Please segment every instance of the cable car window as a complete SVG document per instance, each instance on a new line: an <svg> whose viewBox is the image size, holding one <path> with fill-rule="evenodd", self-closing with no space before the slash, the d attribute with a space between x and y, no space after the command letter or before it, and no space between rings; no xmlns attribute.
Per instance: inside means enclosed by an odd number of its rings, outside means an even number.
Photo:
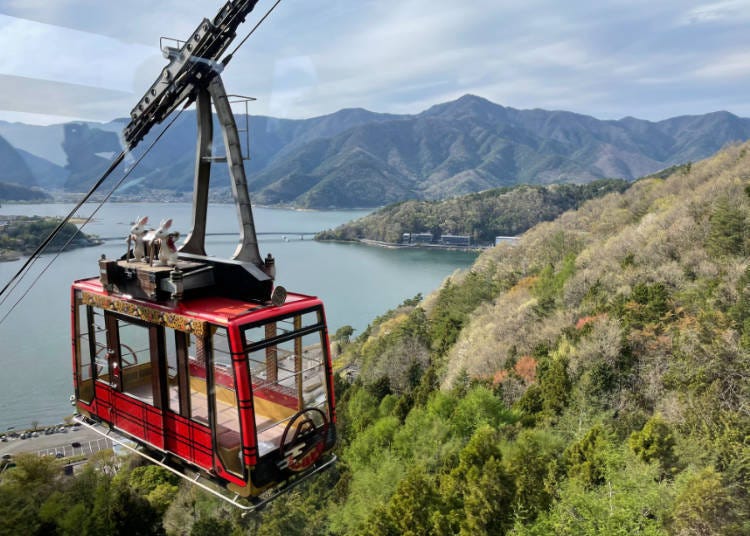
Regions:
<svg viewBox="0 0 750 536"><path fill-rule="evenodd" d="M197 337L193 334L190 334L188 348L190 400L190 418L207 426L209 425L207 379L208 353L204 339Z"/></svg>
<svg viewBox="0 0 750 536"><path fill-rule="evenodd" d="M210 356L204 340L191 335L190 354L189 361L192 419L209 425L209 402L208 393L213 393L214 415L217 451L225 468L237 474L242 474L240 454L241 446L241 433L235 381L227 332L225 328L211 327ZM207 389L212 380L214 389ZM207 372L210 365L210 376Z"/></svg>
<svg viewBox="0 0 750 536"><path fill-rule="evenodd" d="M107 337L107 333L104 314L103 310L86 305L86 316L82 316L79 322L86 322L89 330L85 330L88 335L89 341L89 351L94 364L93 371L97 379L109 383L109 371ZM81 350L85 351L82 345ZM81 336L84 334L82 329Z"/></svg>
<svg viewBox="0 0 750 536"><path fill-rule="evenodd" d="M76 352L76 372L79 384L79 400L89 403L94 397L93 385L90 380L94 377L107 383L109 382L109 368L107 347L107 332L105 323L104 312L100 309L80 303L80 296L76 295L76 302L75 329L78 336Z"/></svg>
<svg viewBox="0 0 750 536"><path fill-rule="evenodd" d="M226 329L222 328L212 328L213 370L213 379L215 386L216 438L219 455L225 467L234 473L241 474L242 470L240 457L241 441L241 434L236 389L229 342Z"/></svg>
<svg viewBox="0 0 750 536"><path fill-rule="evenodd" d="M247 328L244 330L252 387L258 445L259 452L261 456L278 448L286 426L294 415L303 409L318 408L329 420L326 374L327 353L321 315L318 310ZM258 341L261 332L266 339Z"/></svg>
<svg viewBox="0 0 750 536"><path fill-rule="evenodd" d="M122 391L143 401L153 405L154 401L149 327L129 322L119 317L117 323L119 338L119 373L122 384Z"/></svg>
<svg viewBox="0 0 750 536"><path fill-rule="evenodd" d="M303 401L302 406L306 408L314 407L322 410L328 418L327 405L328 400L325 367L325 359L323 351L324 341L318 334L304 335L302 341L301 379L299 383L299 398Z"/></svg>
<svg viewBox="0 0 750 536"><path fill-rule="evenodd" d="M168 408L176 413L180 413L180 397L178 375L178 368L177 345L176 339L179 332L169 328L165 328L165 344L166 356L167 374Z"/></svg>
<svg viewBox="0 0 750 536"><path fill-rule="evenodd" d="M94 396L93 375L93 369L94 357L92 354L92 342L93 342L91 325L92 313L92 308L77 302L75 321L75 329L78 334L78 339L76 349L76 371L77 379L78 399L86 403L90 403ZM94 344L94 354L96 348Z"/></svg>
<svg viewBox="0 0 750 536"><path fill-rule="evenodd" d="M190 390L187 353L189 342L187 333L169 328L165 328L165 339L167 374L167 407L172 411L186 417L190 417Z"/></svg>
<svg viewBox="0 0 750 536"><path fill-rule="evenodd" d="M319 310L314 310L278 320L272 324L264 324L246 327L243 331L246 346L261 342L268 339L267 326L272 325L276 331L274 336L282 336L287 335L293 332L297 329L302 329L318 325L323 321ZM294 328L294 318L298 319L298 328Z"/></svg>

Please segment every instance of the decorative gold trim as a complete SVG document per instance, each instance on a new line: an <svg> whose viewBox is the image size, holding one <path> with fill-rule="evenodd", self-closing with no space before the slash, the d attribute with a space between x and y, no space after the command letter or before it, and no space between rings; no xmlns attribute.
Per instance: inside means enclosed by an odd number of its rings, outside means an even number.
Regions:
<svg viewBox="0 0 750 536"><path fill-rule="evenodd" d="M151 324L162 325L176 330L194 334L198 337L204 337L208 332L208 322L202 321L174 313L168 313L109 296L105 296L84 291L81 294L81 303L112 311L140 319Z"/></svg>

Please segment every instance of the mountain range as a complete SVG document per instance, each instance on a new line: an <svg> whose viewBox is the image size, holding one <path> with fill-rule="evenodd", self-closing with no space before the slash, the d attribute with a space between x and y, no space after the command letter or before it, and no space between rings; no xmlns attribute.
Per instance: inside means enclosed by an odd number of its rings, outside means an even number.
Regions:
<svg viewBox="0 0 750 536"><path fill-rule="evenodd" d="M495 104L481 97L466 95L454 101L440 104L414 115L381 114L361 109L346 109L324 116L301 120L249 116L250 158L246 164L252 200L258 204L322 208L373 207L407 199L431 200L518 184L586 183L601 178L634 179L671 166L705 158L730 143L750 139L750 120L723 111L693 116L681 116L655 122L628 117L618 120L602 120L566 111L520 110ZM4 164L0 174L0 182L40 186L46 190L87 191L120 148L118 135L127 120L120 119L107 123L72 123L47 127L0 122L0 156ZM195 135L195 113L187 111L178 120L123 184L118 193L141 196L152 189L179 194L192 190ZM214 186L218 192L228 192L226 165L216 164ZM141 145L146 148L157 134L152 132ZM244 129L244 115L237 122Z"/></svg>

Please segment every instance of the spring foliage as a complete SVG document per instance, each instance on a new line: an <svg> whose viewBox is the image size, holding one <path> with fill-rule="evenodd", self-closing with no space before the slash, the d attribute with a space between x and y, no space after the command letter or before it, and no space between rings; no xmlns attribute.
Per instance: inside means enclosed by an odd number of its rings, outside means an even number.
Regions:
<svg viewBox="0 0 750 536"><path fill-rule="evenodd" d="M675 170L669 177L641 179L624 193L607 195L528 231L517 247L500 246L482 255L470 272L450 278L437 293L379 319L344 354L361 372L344 397L353 400L383 376L400 385L395 367L385 367L370 375L384 355L390 363L415 355L412 334L420 333L421 381L387 394L389 414L369 414L369 423L356 432L349 424L362 422L362 412L345 419L343 460L351 462L347 493L330 504L332 524L323 526L337 534L742 534L750 531L748 444L750 417L746 402L750 394L748 237L744 229L750 215L750 146L731 147L712 159ZM483 448L497 450L468 467L466 451L475 443L481 433ZM392 481L394 456L404 470ZM426 331L409 322L418 315ZM401 325L401 335L394 335L393 322ZM458 410L468 403L472 417ZM360 500L371 508L354 508Z"/></svg>
<svg viewBox="0 0 750 536"><path fill-rule="evenodd" d="M413 298L375 320L357 339L341 336L340 363L351 373L347 381L337 378L339 463L330 471L297 488L253 517L242 519L213 511L193 491L180 489L156 529L175 534L202 533L218 530L265 535L552 534L740 535L750 533L750 275L745 224L750 218L750 144L728 148L714 158L674 170L671 175L640 180L624 193L612 193L528 231L517 246L499 246L481 255L470 271L451 277L431 296ZM107 502L91 494L92 486L72 486L56 499L44 466L37 472L21 471L3 481L3 520L40 532L52 518L59 533L77 525L85 527L94 512L113 512L110 523L123 522L115 513L128 504L144 523L165 507L161 498L172 489L135 470L126 482L89 473L86 478L109 493ZM6 493L31 478L46 492L21 496Z"/></svg>
<svg viewBox="0 0 750 536"><path fill-rule="evenodd" d="M514 236L520 234L539 222L552 220L567 210L574 209L587 200L602 196L612 192L621 192L627 189L630 183L621 179L601 179L583 185L567 184L544 186L521 186L488 190L484 192L455 197L442 201L407 201L387 206L366 217L319 234L316 238L327 240L355 240L363 238L393 243L401 241L402 233L414 233L429 232L436 236L446 234L469 235L475 243L494 243L495 236Z"/></svg>

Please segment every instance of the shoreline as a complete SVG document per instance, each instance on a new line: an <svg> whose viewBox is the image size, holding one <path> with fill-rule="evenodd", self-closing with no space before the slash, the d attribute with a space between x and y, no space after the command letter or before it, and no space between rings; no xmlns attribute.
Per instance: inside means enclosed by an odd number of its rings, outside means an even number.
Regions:
<svg viewBox="0 0 750 536"><path fill-rule="evenodd" d="M321 242L329 242L346 243L361 244L372 247L379 247L387 249L415 249L438 250L455 251L475 253L479 253L494 246L471 246L467 247L446 245L442 244L406 244L386 242L362 238L361 239L349 240L333 239L335 240L325 239L314 239Z"/></svg>
<svg viewBox="0 0 750 536"><path fill-rule="evenodd" d="M93 243L85 244L70 244L62 250L62 248L50 245L44 250L44 253L59 253L59 252L98 246L104 243L104 241L99 239L91 239ZM19 261L21 258L30 256L33 251L28 252L8 250L9 251L0 251L0 262L12 262Z"/></svg>
<svg viewBox="0 0 750 536"><path fill-rule="evenodd" d="M10 251L0 251L0 262L14 262L20 260L22 256L22 254L16 251L8 250Z"/></svg>

